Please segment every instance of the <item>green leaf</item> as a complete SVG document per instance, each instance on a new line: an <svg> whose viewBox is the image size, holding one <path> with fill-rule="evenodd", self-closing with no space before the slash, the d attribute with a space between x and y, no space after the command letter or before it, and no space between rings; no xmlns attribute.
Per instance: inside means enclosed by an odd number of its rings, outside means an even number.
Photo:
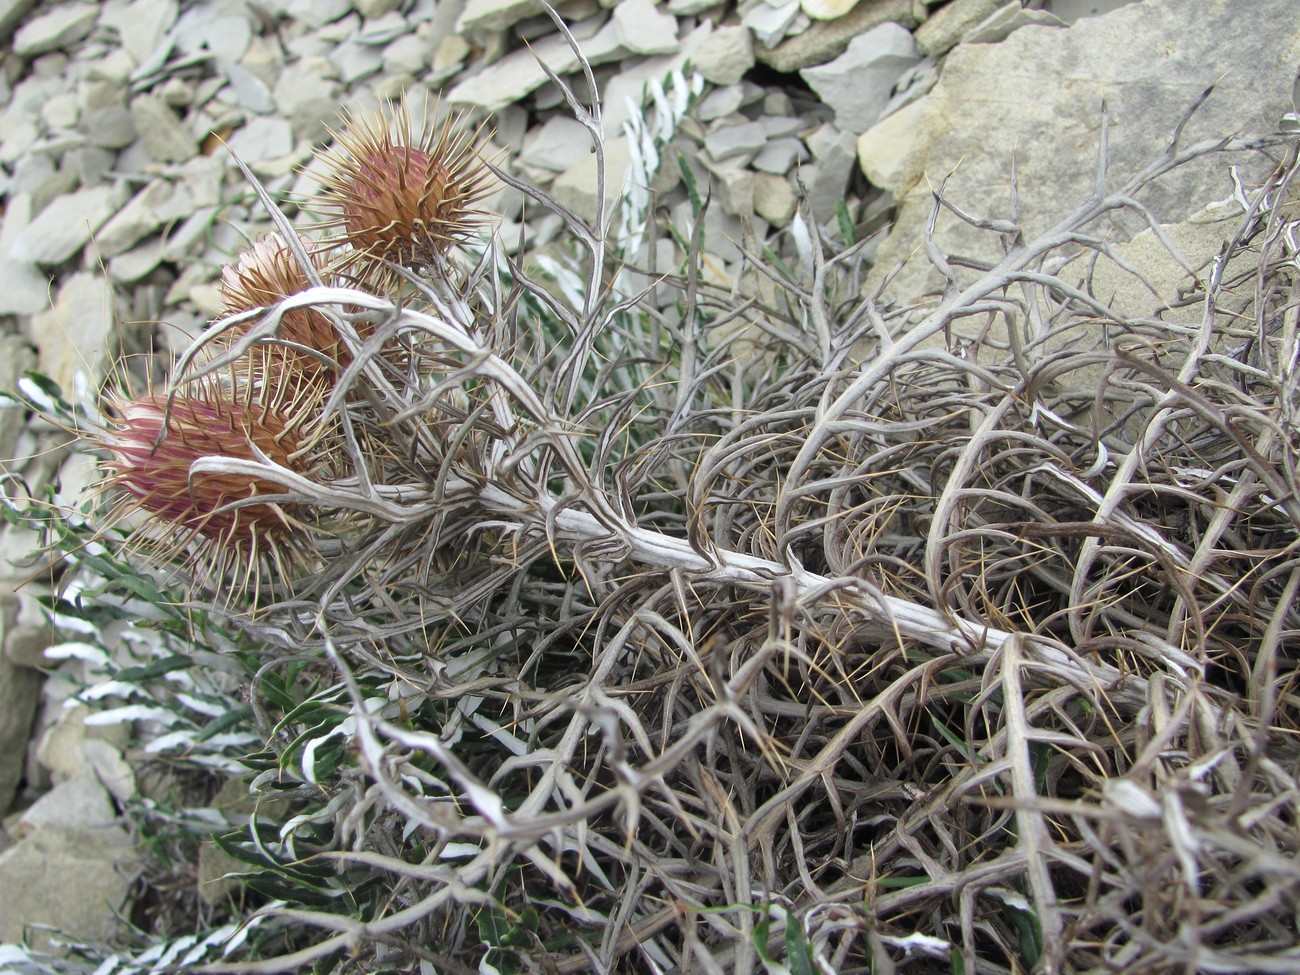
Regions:
<svg viewBox="0 0 1300 975"><path fill-rule="evenodd" d="M688 163L684 154L678 153L678 167L690 201L693 218L699 218L703 205L703 201L695 175Z"/></svg>
<svg viewBox="0 0 1300 975"><path fill-rule="evenodd" d="M816 975L817 970L811 954L811 948L803 931L802 925L792 916L787 919L785 931L785 944L787 965L792 975Z"/></svg>
<svg viewBox="0 0 1300 975"><path fill-rule="evenodd" d="M175 671L187 669L195 663L189 656L173 655L150 663L125 668L117 673L116 679L125 682L140 682Z"/></svg>
<svg viewBox="0 0 1300 975"><path fill-rule="evenodd" d="M846 247L853 245L856 241L855 229L847 205L844 201L840 200L836 202L836 216L841 235Z"/></svg>

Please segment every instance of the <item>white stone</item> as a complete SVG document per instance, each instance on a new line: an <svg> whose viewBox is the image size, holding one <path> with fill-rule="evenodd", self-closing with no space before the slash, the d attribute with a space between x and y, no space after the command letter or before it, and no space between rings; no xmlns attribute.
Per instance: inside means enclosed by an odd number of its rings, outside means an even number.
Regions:
<svg viewBox="0 0 1300 975"><path fill-rule="evenodd" d="M164 180L158 179L152 181L136 194L104 224L95 237L96 250L103 256L111 257L124 252L135 246L141 239L157 230L163 224L157 209L168 202L173 194L171 184Z"/></svg>
<svg viewBox="0 0 1300 975"><path fill-rule="evenodd" d="M26 926L36 924L52 927L75 939L97 942L109 941L118 930L117 913L123 908L142 858L124 829L117 825L92 829L45 828L37 830L0 854L0 941L16 942L30 935L33 947L48 950L52 947L50 933Z"/></svg>
<svg viewBox="0 0 1300 975"><path fill-rule="evenodd" d="M791 221L797 208L797 197L788 180L782 176L759 172L754 175L754 212L775 226L784 227Z"/></svg>
<svg viewBox="0 0 1300 975"><path fill-rule="evenodd" d="M802 9L812 20L833 20L843 16L851 11L858 4L859 0L801 0Z"/></svg>
<svg viewBox="0 0 1300 975"><path fill-rule="evenodd" d="M769 136L760 120L743 124L723 127L707 135L704 140L704 147L710 158L717 162L739 156L751 155L760 151L768 141Z"/></svg>
<svg viewBox="0 0 1300 975"><path fill-rule="evenodd" d="M749 30L742 26L718 28L693 47L693 60L696 68L705 79L714 85L730 85L738 83L755 62L752 36Z"/></svg>
<svg viewBox="0 0 1300 975"><path fill-rule="evenodd" d="M915 36L915 44L922 54L943 54L960 42L964 34L994 13L1006 0L952 0L952 2L936 10L933 16L917 28Z"/></svg>
<svg viewBox="0 0 1300 975"><path fill-rule="evenodd" d="M520 157L521 163L556 172L562 172L576 165L592 153L592 138L586 127L576 120L565 116L553 116L526 137Z"/></svg>
<svg viewBox="0 0 1300 975"><path fill-rule="evenodd" d="M353 40L347 40L336 47L329 56L329 60L336 66L340 81L346 85L350 85L381 70L383 66L383 54L382 49Z"/></svg>
<svg viewBox="0 0 1300 975"><path fill-rule="evenodd" d="M356 9L364 18L369 19L377 18L396 10L400 6L401 0L354 0L354 5Z"/></svg>
<svg viewBox="0 0 1300 975"><path fill-rule="evenodd" d="M802 141L792 136L770 140L752 160L751 165L755 170L778 175L787 173L797 164L804 161L809 157Z"/></svg>
<svg viewBox="0 0 1300 975"><path fill-rule="evenodd" d="M1018 174L1018 216L1027 240L1051 227L1087 198L1093 189L1102 98L1111 117L1108 168L1113 188L1158 158L1195 95L1216 85L1181 133L1182 145L1248 132L1271 132L1293 104L1300 6L1291 0L1258 0L1252 17L1242 18L1234 5L1212 0L1149 0L1076 22L1069 29L1023 26L999 44L961 44L948 53L938 85L913 109L919 124L905 133L910 141L904 172L917 178L900 198L895 226L881 245L867 288L922 246L933 205L932 188L945 180L947 198L977 215L1005 217L1010 211L1012 158ZM1143 190L1142 203L1162 222L1175 224L1209 201L1224 196L1228 159L1215 157L1171 172ZM960 221L942 219L934 233L937 247L978 260L998 260L1003 256L996 236L974 230ZM915 262L891 279L885 297L911 302L935 283L923 262ZM1116 213L1120 228L1136 234L1147 222ZM1241 169L1247 185L1262 174ZM895 135L909 128L895 118Z"/></svg>
<svg viewBox="0 0 1300 975"><path fill-rule="evenodd" d="M31 193L10 194L0 222L0 314L23 315L33 314L48 306L50 300L48 279L31 260L26 259L15 246L22 232L31 222L33 205Z"/></svg>
<svg viewBox="0 0 1300 975"><path fill-rule="evenodd" d="M31 323L32 338L38 349L39 369L68 392L77 388L76 375L82 371L92 380L98 378L106 361L116 316L112 289L98 270L94 272L80 271L71 276L60 286L54 306L34 316Z"/></svg>
<svg viewBox="0 0 1300 975"><path fill-rule="evenodd" d="M64 48L84 38L92 31L99 16L98 4L78 4L52 7L49 12L34 17L18 30L13 39L13 52L21 57L28 58Z"/></svg>
<svg viewBox="0 0 1300 975"><path fill-rule="evenodd" d="M37 830L51 827L93 829L112 827L118 819L108 792L91 770L84 770L75 776L60 783L30 806L18 819L10 834L17 838L22 838Z"/></svg>
<svg viewBox="0 0 1300 975"><path fill-rule="evenodd" d="M56 265L65 262L80 250L115 212L121 200L121 192L116 186L99 186L58 197L37 214L12 244L8 256L19 261L43 265Z"/></svg>
<svg viewBox="0 0 1300 975"><path fill-rule="evenodd" d="M900 196L908 192L920 178L928 144L926 118L933 105L922 99L883 119L860 136L857 142L857 155L862 171L872 184Z"/></svg>
<svg viewBox="0 0 1300 975"><path fill-rule="evenodd" d="M835 113L836 124L843 130L863 133L876 121L891 98L894 84L903 73L920 60L911 33L897 24L887 22L854 38L845 52L829 63L800 71L800 75L818 95Z"/></svg>
<svg viewBox="0 0 1300 975"><path fill-rule="evenodd" d="M581 216L590 223L596 218L597 200L596 158L594 154L589 155L555 179L550 191L556 200ZM614 205L622 193L631 159L626 137L620 137L607 141L605 148L606 179L605 194L607 208Z"/></svg>
<svg viewBox="0 0 1300 975"><path fill-rule="evenodd" d="M149 94L142 94L133 98L130 104L130 113L137 135L150 156L160 162L180 162L197 154L198 150L197 142L173 110L159 97Z"/></svg>
<svg viewBox="0 0 1300 975"><path fill-rule="evenodd" d="M108 263L108 274L113 281L120 284L134 283L150 273L163 261L165 244L160 236L148 240L134 248L110 259Z"/></svg>
<svg viewBox="0 0 1300 975"><path fill-rule="evenodd" d="M845 201L845 190L857 160L856 149L857 138L851 133L838 133L828 125L826 135L835 137L815 146L809 139L809 146L817 160L811 175L804 179L808 190L808 201L814 219L821 223L831 220L836 216L838 204ZM805 167L800 173L813 168Z"/></svg>
<svg viewBox="0 0 1300 975"><path fill-rule="evenodd" d="M616 26L619 40L628 51L638 54L673 54L678 48L677 19L656 5L654 0L621 0L614 9L613 20Z"/></svg>
<svg viewBox="0 0 1300 975"><path fill-rule="evenodd" d="M219 63L222 72L227 78L240 106L254 113L263 114L271 112L275 107L275 101L268 86L255 74L240 64L223 61Z"/></svg>
<svg viewBox="0 0 1300 975"><path fill-rule="evenodd" d="M800 0L788 0L784 4L777 5L761 2L756 3L743 14L741 23L753 33L755 38L767 49L772 49L785 37L801 12Z"/></svg>
<svg viewBox="0 0 1300 975"><path fill-rule="evenodd" d="M743 86L738 84L713 88L702 98L696 108L696 114L699 119L706 122L722 118L737 112L741 107L744 96Z"/></svg>
<svg viewBox="0 0 1300 975"><path fill-rule="evenodd" d="M455 28L456 33L505 30L522 20L543 12L543 8L538 0L468 0Z"/></svg>
<svg viewBox="0 0 1300 975"><path fill-rule="evenodd" d="M433 54L432 47L426 38L414 33L407 33L390 42L384 49L382 56L383 71L388 74L396 74L403 73L413 75L421 74L431 63Z"/></svg>
<svg viewBox="0 0 1300 975"><path fill-rule="evenodd" d="M130 0L120 3L105 3L101 15L101 23L116 28L121 49L128 54L135 65L143 64L163 41L169 31L175 23L179 8L177 0Z"/></svg>
<svg viewBox="0 0 1300 975"><path fill-rule="evenodd" d="M1004 40L1021 27L1033 25L1042 26L1067 27L1068 23L1049 11L1022 7L1018 0L1011 0L962 36L962 43L996 43Z"/></svg>
<svg viewBox="0 0 1300 975"><path fill-rule="evenodd" d="M318 28L337 21L347 15L353 8L352 0L291 0L287 12L292 19L299 21L309 27Z"/></svg>
<svg viewBox="0 0 1300 975"><path fill-rule="evenodd" d="M270 116L252 119L233 133L227 140L227 147L231 154L248 164L282 157L293 151L294 141L291 123L283 118Z"/></svg>
<svg viewBox="0 0 1300 975"><path fill-rule="evenodd" d="M477 74L455 85L446 96L452 105L471 105L491 111L499 110L525 97L547 82L548 78L538 62L546 63L557 75L565 75L578 67L578 59L563 38L556 33L541 39L529 49L514 51ZM596 65L621 57L625 52L618 40L616 27L611 23L601 28L594 37L581 46L591 64Z"/></svg>

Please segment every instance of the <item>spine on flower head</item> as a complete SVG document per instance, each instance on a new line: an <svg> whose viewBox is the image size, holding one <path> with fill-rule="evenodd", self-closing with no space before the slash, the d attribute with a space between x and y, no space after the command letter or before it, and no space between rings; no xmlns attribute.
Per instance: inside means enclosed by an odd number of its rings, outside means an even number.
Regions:
<svg viewBox="0 0 1300 975"><path fill-rule="evenodd" d="M307 271L282 236L276 232L258 239L236 262L223 267L219 285L223 305L229 317L261 307L271 306L286 298L306 291L311 285ZM331 367L331 362L345 367L350 356L329 318L317 308L303 307L282 312L277 333L298 360L297 366L313 377ZM310 240L300 236L300 241L318 273L324 274L324 267ZM229 341L245 333L248 324L226 331Z"/></svg>
<svg viewBox="0 0 1300 975"><path fill-rule="evenodd" d="M348 118L344 132L336 137L338 146L318 155L325 168L320 197L307 202L306 207L327 218L324 226L336 232L334 239L344 250L339 270L367 281L391 280L385 272L386 262L418 271L434 265L451 247L469 237L479 226L484 215L478 205L492 188L491 173L480 158L478 144L482 129L468 131L455 116L419 133L413 132L406 100L395 105L389 102L373 115Z"/></svg>
<svg viewBox="0 0 1300 975"><path fill-rule="evenodd" d="M105 489L116 493L113 520L131 522L133 544L165 559L180 558L204 582L232 574L247 583L259 577L264 564L294 576L294 564L287 556L304 548L304 531L294 503L285 500L286 489L269 470L266 476L220 469L220 459L274 464L300 474L308 465L297 418L283 408L291 403L274 397L265 398L254 386L219 382L209 377L190 383L172 397L153 392L134 398L110 396L107 401L108 417L95 445L108 455ZM195 463L214 458L216 469L195 470Z"/></svg>

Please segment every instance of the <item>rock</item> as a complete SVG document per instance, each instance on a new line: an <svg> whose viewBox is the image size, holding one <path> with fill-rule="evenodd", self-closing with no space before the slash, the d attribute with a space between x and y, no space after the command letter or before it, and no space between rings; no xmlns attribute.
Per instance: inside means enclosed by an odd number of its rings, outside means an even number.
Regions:
<svg viewBox="0 0 1300 975"><path fill-rule="evenodd" d="M1022 27L1031 25L1063 27L1069 26L1066 22L1049 11L1040 9L1025 8L1016 0L1011 0L963 35L961 39L962 43L996 43L1006 39L1012 33Z"/></svg>
<svg viewBox="0 0 1300 975"><path fill-rule="evenodd" d="M735 157L755 154L765 146L769 138L769 134L761 120L738 125L726 126L711 133L705 137L704 147L710 158L718 162Z"/></svg>
<svg viewBox="0 0 1300 975"><path fill-rule="evenodd" d="M35 0L0 0L0 43L8 40L14 30L27 14L35 5Z"/></svg>
<svg viewBox="0 0 1300 975"><path fill-rule="evenodd" d="M754 213L754 173L746 168L737 167L713 172L713 188L717 195L718 200L725 212L736 217L748 217Z"/></svg>
<svg viewBox="0 0 1300 975"><path fill-rule="evenodd" d="M14 334L0 335L0 389L10 390L14 389L20 376L36 367L36 356L34 351L22 336ZM0 458L14 458L17 454L17 447L20 437L26 428L26 419L21 409L7 409L0 411ZM12 587L0 583L0 600L8 600L12 595ZM19 604L12 604L17 615ZM14 622L19 618L15 615Z"/></svg>
<svg viewBox="0 0 1300 975"><path fill-rule="evenodd" d="M1105 97L1110 117L1108 181L1113 189L1157 157L1194 98L1212 83L1217 87L1184 128L1182 143L1237 133L1272 132L1292 103L1300 22L1300 6L1288 0L1261 0L1253 17L1243 18L1217 0L1149 0L1078 22L1068 29L1027 26L996 45L960 45L948 54L941 79L930 94L910 108L910 119L893 119L892 135L910 135L911 145L894 162L894 175L876 170L872 181L900 187L914 175L927 177L903 191L894 229L882 244L867 288L921 246L932 203L931 188L947 178L947 197L978 215L1004 217L1008 214L1012 154L1018 169L1020 223L1030 239L1056 223L1091 192L1095 171L1101 97ZM1174 224L1208 201L1225 195L1228 159L1211 157L1181 168L1143 190L1143 202L1158 218ZM953 219L941 219L935 240L946 252L995 261L1002 257L1000 242ZM888 295L911 302L934 281L919 261L892 279ZM874 129L867 152L876 167L888 137ZM1132 220L1121 224L1134 234L1143 226Z"/></svg>
<svg viewBox="0 0 1300 975"><path fill-rule="evenodd" d="M238 103L241 107L258 114L267 114L275 108L275 101L268 86L256 74L239 64L221 60L219 67L229 82Z"/></svg>
<svg viewBox="0 0 1300 975"><path fill-rule="evenodd" d="M1160 317L1164 320L1192 324L1200 323L1205 312L1203 302L1186 303L1181 300L1192 283L1183 267L1171 257L1165 241L1171 242L1193 270L1204 273L1241 227L1242 215L1240 207L1230 200L1210 204L1181 223L1161 226L1163 240L1150 229L1143 230L1130 240L1112 245L1113 260L1104 259L1091 264L1089 250L1062 273L1068 275L1074 270L1079 280L1091 274L1091 293L1113 310L1116 315L1126 318ZM1247 256L1241 254L1227 270L1226 279L1236 278L1236 272L1247 272Z"/></svg>
<svg viewBox="0 0 1300 975"><path fill-rule="evenodd" d="M776 6L763 1L755 3L743 13L741 22L743 26L750 30L761 45L766 49L770 50L789 34L801 16L806 17L802 12L800 0L789 0Z"/></svg>
<svg viewBox="0 0 1300 975"><path fill-rule="evenodd" d="M0 289L0 314L28 315L36 313L49 304L49 280L33 261L27 259L23 250L16 247L23 231L31 223L33 204L31 193L9 194L0 225L0 279L5 283ZM0 456L13 456L7 451Z"/></svg>
<svg viewBox="0 0 1300 975"><path fill-rule="evenodd" d="M401 74L418 75L427 69L431 62L433 49L427 38L415 33L410 33L396 38L385 47L382 54L382 64L384 73L388 75Z"/></svg>
<svg viewBox="0 0 1300 975"><path fill-rule="evenodd" d="M1072 24L1080 19L1104 14L1134 2L1134 0L1049 0L1048 6L1053 14L1068 24Z"/></svg>
<svg viewBox="0 0 1300 975"><path fill-rule="evenodd" d="M876 121L892 97L894 83L911 67L919 61L911 33L895 23L885 23L855 37L843 54L827 64L802 70L800 75L825 103L833 109L837 126L844 131L864 132Z"/></svg>
<svg viewBox="0 0 1300 975"><path fill-rule="evenodd" d="M614 9L613 19L620 44L632 53L649 55L674 53L678 47L677 19L657 6L653 0L621 0Z"/></svg>
<svg viewBox="0 0 1300 975"><path fill-rule="evenodd" d="M41 265L56 265L64 263L80 250L116 211L121 199L121 192L116 186L101 186L58 197L36 215L12 244L9 254L10 258Z"/></svg>
<svg viewBox="0 0 1300 975"><path fill-rule="evenodd" d="M125 830L116 825L91 829L48 828L36 830L0 854L0 941L19 941L29 934L31 946L47 950L53 946L50 933L27 925L45 925L80 941L108 941L118 928L117 915L123 908L142 859Z"/></svg>
<svg viewBox="0 0 1300 975"><path fill-rule="evenodd" d="M540 127L531 132L525 140L520 155L520 161L527 165L557 172L562 172L576 165L592 153L592 141L589 131L575 119L563 116L553 116Z"/></svg>
<svg viewBox="0 0 1300 975"><path fill-rule="evenodd" d="M141 94L130 101L130 113L137 135L151 158L160 162L182 162L199 153L196 140L172 109L159 97L149 94Z"/></svg>
<svg viewBox="0 0 1300 975"><path fill-rule="evenodd" d="M459 35L452 34L443 38L436 47L433 58L433 77L441 80L449 77L456 72L469 54L471 49L468 43Z"/></svg>
<svg viewBox="0 0 1300 975"><path fill-rule="evenodd" d="M157 230L164 223L157 210L169 202L173 194L171 183L158 179L150 182L109 219L95 236L95 246L102 256L111 257L129 250L145 237Z"/></svg>
<svg viewBox="0 0 1300 975"><path fill-rule="evenodd" d="M891 22L905 28L911 28L918 23L913 0L860 0L849 13L835 20L814 22L807 30L786 40L770 50L760 47L756 52L757 60L782 73L793 73L801 69L828 62L842 54L856 36L878 25Z"/></svg>
<svg viewBox="0 0 1300 975"><path fill-rule="evenodd" d="M739 84L713 88L700 101L696 108L696 116L702 121L708 122L736 113L741 107L744 96L744 87Z"/></svg>
<svg viewBox="0 0 1300 975"><path fill-rule="evenodd" d="M578 59L561 35L555 34L543 38L529 49L514 51L500 60L454 86L446 97L454 105L471 105L490 111L499 110L523 98L547 82L548 78L538 62L545 62L557 75L567 74L578 67ZM594 37L582 44L583 51L593 66L617 59L624 53L617 39L617 28L611 23L600 29Z"/></svg>
<svg viewBox="0 0 1300 975"><path fill-rule="evenodd" d="M1003 5L1003 0L954 0L940 8L915 31L916 48L926 55L939 55L947 52L961 41L964 34L993 14Z"/></svg>
<svg viewBox="0 0 1300 975"><path fill-rule="evenodd" d="M755 56L751 33L746 28L737 26L718 28L696 45L693 54L694 65L707 82L717 85L732 85L738 83L744 75L755 64Z"/></svg>
<svg viewBox="0 0 1300 975"><path fill-rule="evenodd" d="M542 13L544 9L538 0L468 0L455 28L456 33L475 32L480 33L490 31L504 30L525 19Z"/></svg>
<svg viewBox="0 0 1300 975"><path fill-rule="evenodd" d="M787 173L797 164L808 159L808 153L800 139L792 137L770 139L753 159L751 164L754 169L763 172L779 175Z"/></svg>
<svg viewBox="0 0 1300 975"><path fill-rule="evenodd" d="M557 177L551 187L551 192L555 199L581 216L590 223L595 221L597 202L596 156L589 152L581 161ZM615 205L622 192L631 159L626 137L618 137L607 142L605 148L606 179L605 194L607 206Z"/></svg>
<svg viewBox="0 0 1300 975"><path fill-rule="evenodd" d="M274 116L254 118L235 131L227 140L227 147L232 155L249 165L282 157L294 150L294 140L291 122L283 118Z"/></svg>
<svg viewBox="0 0 1300 975"><path fill-rule="evenodd" d="M291 0L286 11L291 18L301 22L309 28L319 28L337 21L347 15L353 8L352 0Z"/></svg>
<svg viewBox="0 0 1300 975"><path fill-rule="evenodd" d="M119 284L127 284L136 282L150 273L162 263L164 256L165 244L162 237L153 238L126 252L113 257L108 263L108 274L112 281Z"/></svg>
<svg viewBox="0 0 1300 975"><path fill-rule="evenodd" d="M864 133L857 141L857 155L862 171L872 184L900 196L906 194L920 178L929 145L925 125L932 107L924 99L913 103L888 116Z"/></svg>
<svg viewBox="0 0 1300 975"><path fill-rule="evenodd" d="M67 47L84 38L93 30L99 15L98 4L69 4L65 6L53 6L48 12L31 18L13 37L13 52L21 57L30 58Z"/></svg>
<svg viewBox="0 0 1300 975"><path fill-rule="evenodd" d="M850 12L860 0L801 0L801 7L806 14L814 20L827 21L839 18Z"/></svg>
<svg viewBox="0 0 1300 975"><path fill-rule="evenodd" d="M69 276L60 287L53 307L34 316L31 323L31 337L38 350L38 368L69 393L77 388L76 377L78 372L87 372L92 380L98 377L104 365L115 320L113 293L99 270L92 272L81 271Z"/></svg>
<svg viewBox="0 0 1300 975"><path fill-rule="evenodd" d="M38 671L15 663L4 656L0 656L0 815L8 811L24 778L27 746L40 700L43 675ZM5 915L0 909L0 918Z"/></svg>
<svg viewBox="0 0 1300 975"><path fill-rule="evenodd" d="M89 830L111 828L117 824L117 814L108 792L92 771L86 770L57 785L49 792L37 799L18 819L10 833L19 840L39 830L56 828Z"/></svg>
<svg viewBox="0 0 1300 975"><path fill-rule="evenodd" d="M401 4L401 0L354 0L354 6L363 18L370 19L377 18L396 10Z"/></svg>
<svg viewBox="0 0 1300 975"><path fill-rule="evenodd" d="M818 147L810 140L809 145L817 161L815 170L807 182L810 209L816 222L823 223L834 219L839 204L845 201L845 191L856 161L856 139L853 133L836 133L828 126L835 140Z"/></svg>
<svg viewBox="0 0 1300 975"><path fill-rule="evenodd" d="M381 70L383 63L383 53L382 49L350 39L336 46L328 58L337 68L339 80L345 85L350 85Z"/></svg>
<svg viewBox="0 0 1300 975"><path fill-rule="evenodd" d="M129 0L129 2L105 3L101 14L101 23L117 30L121 49L130 55L133 65L144 64L161 44L176 21L179 10L177 0Z"/></svg>
<svg viewBox="0 0 1300 975"><path fill-rule="evenodd" d="M754 175L753 196L754 212L776 227L783 227L789 224L797 209L798 200L788 180L782 176L759 172Z"/></svg>
<svg viewBox="0 0 1300 975"><path fill-rule="evenodd" d="M54 722L41 737L37 746L37 756L42 766L49 770L56 781L67 781L94 769L87 755L94 755L95 749L86 747L90 741L101 741L118 750L126 746L129 732L125 725L87 725L86 720L92 712L85 706L79 704L60 709Z"/></svg>

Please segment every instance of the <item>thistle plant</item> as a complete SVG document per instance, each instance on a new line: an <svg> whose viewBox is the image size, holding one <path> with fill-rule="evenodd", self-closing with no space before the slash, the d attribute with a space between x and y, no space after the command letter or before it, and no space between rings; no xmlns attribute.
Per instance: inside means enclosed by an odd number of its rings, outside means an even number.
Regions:
<svg viewBox="0 0 1300 975"><path fill-rule="evenodd" d="M305 241L274 206L269 212L298 268L264 291L240 284L257 255L229 272L230 314L177 362L168 395L119 408L113 482L176 542L149 555L193 560L189 543L235 547L257 532L310 555L292 584L216 596L204 577L189 592L193 611L227 620L251 666L249 706L267 748L246 757L254 789L295 804L274 828L253 821L221 838L273 895L256 916L280 940L235 948L201 971L389 970L516 971L1172 971L1209 957L1217 969L1285 970L1297 961L1293 920L1270 905L1298 903L1294 848L1296 590L1295 446L1281 419L1294 413L1296 140L1278 137L1172 144L1144 172L1115 181L1102 148L1095 192L1048 233L1030 238L1008 217L968 214L938 193L934 213L998 235L1005 257L992 265L928 250L943 295L899 308L862 292L862 246L837 249L805 213L774 263L754 240L725 288L700 280L700 232L680 235L662 304L606 240L603 189L594 228L520 180L496 174L557 214L569 231L567 263L507 257L468 212L488 183L463 134L407 137L392 108L346 137L325 184L335 235ZM1200 320L1119 317L1095 291L1099 265L1132 274L1100 229L1154 180L1201 158L1264 161L1257 185L1237 184L1232 244L1188 285ZM313 377L280 408L260 353L320 351ZM589 99L560 88L600 154L604 128L591 72ZM193 392L223 397L205 437L174 432L199 423ZM179 500L147 487L161 456ZM639 155L643 174L674 151L667 142ZM658 232L657 220L629 219L627 241ZM979 316L987 326L971 338L953 325Z"/></svg>

